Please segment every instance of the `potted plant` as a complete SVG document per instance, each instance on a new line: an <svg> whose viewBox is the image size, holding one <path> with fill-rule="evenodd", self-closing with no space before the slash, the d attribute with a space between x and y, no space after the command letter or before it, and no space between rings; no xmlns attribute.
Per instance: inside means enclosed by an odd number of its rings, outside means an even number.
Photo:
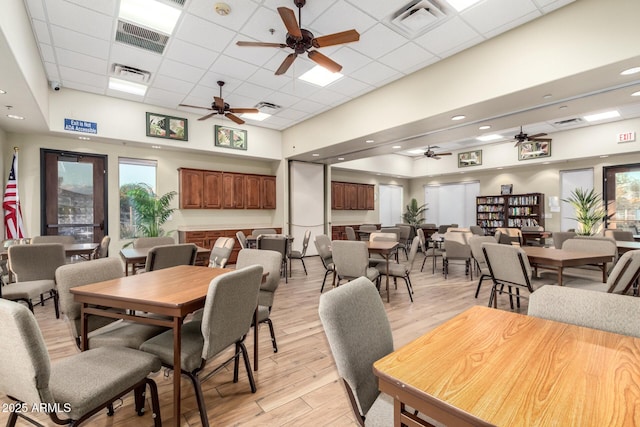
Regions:
<svg viewBox="0 0 640 427"><path fill-rule="evenodd" d="M426 203L419 206L417 200L414 198L412 198L410 204L406 206L406 211L402 216L405 223L409 224L415 227L419 226L424 220L423 214L428 210Z"/></svg>
<svg viewBox="0 0 640 427"><path fill-rule="evenodd" d="M134 212L136 235L139 237L157 237L171 234L165 232L162 227L176 209L170 207L171 200L178 194L174 191L169 192L161 196L156 195L153 190L148 184L140 183L132 186L126 193L130 199Z"/></svg>
<svg viewBox="0 0 640 427"><path fill-rule="evenodd" d="M607 213L603 205L602 196L592 189L588 190L577 188L571 192L570 197L562 200L569 203L575 208L575 220L579 223L576 232L579 235L586 235L588 236L597 234L602 228L602 223L607 217Z"/></svg>

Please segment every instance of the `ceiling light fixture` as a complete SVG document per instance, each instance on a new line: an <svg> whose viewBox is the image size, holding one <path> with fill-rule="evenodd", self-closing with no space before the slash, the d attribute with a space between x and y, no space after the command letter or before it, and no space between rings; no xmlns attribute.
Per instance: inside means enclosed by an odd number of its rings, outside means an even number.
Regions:
<svg viewBox="0 0 640 427"><path fill-rule="evenodd" d="M464 115L456 115L451 118L452 121L457 121L465 119L467 117Z"/></svg>
<svg viewBox="0 0 640 427"><path fill-rule="evenodd" d="M372 143L375 141L371 139L369 139L365 141L367 144Z"/></svg>
<svg viewBox="0 0 640 427"><path fill-rule="evenodd" d="M501 135L497 134L489 134L491 135L486 135L475 138L479 141L484 142L486 142L493 141L501 139L503 139L503 137Z"/></svg>
<svg viewBox="0 0 640 427"><path fill-rule="evenodd" d="M484 125L482 126L481 127L480 125L479 130L486 130L491 128L491 126L489 125Z"/></svg>
<svg viewBox="0 0 640 427"><path fill-rule="evenodd" d="M79 136L78 139L83 140L89 140L92 138L84 136Z"/></svg>
<svg viewBox="0 0 640 427"><path fill-rule="evenodd" d="M299 79L313 84L319 86L323 87L328 85L333 82L339 79L344 76L338 72L334 73L327 70L326 68L317 65L308 71L300 76Z"/></svg>
<svg viewBox="0 0 640 427"><path fill-rule="evenodd" d="M633 93L632 92L631 96L640 96L640 91L638 91Z"/></svg>
<svg viewBox="0 0 640 427"><path fill-rule="evenodd" d="M7 117L13 119L20 120L24 120L24 117L22 116L20 116L12 114L8 114Z"/></svg>
<svg viewBox="0 0 640 427"><path fill-rule="evenodd" d="M123 92L141 96L145 95L148 86L111 77L109 79L109 89Z"/></svg>
<svg viewBox="0 0 640 427"><path fill-rule="evenodd" d="M0 94L6 94L7 92L1 89L0 90Z"/></svg>
<svg viewBox="0 0 640 427"><path fill-rule="evenodd" d="M217 14L221 16L226 16L230 14L231 10L230 6L228 4L224 3L217 3L213 6Z"/></svg>
<svg viewBox="0 0 640 427"><path fill-rule="evenodd" d="M460 12L465 9L479 2L481 0L447 0L448 3L458 12Z"/></svg>
<svg viewBox="0 0 640 427"><path fill-rule="evenodd" d="M623 75L630 75L635 74L640 72L640 67L634 67L622 71L620 74Z"/></svg>
<svg viewBox="0 0 640 427"><path fill-rule="evenodd" d="M396 145L391 148L395 149L399 149L403 147L399 145L398 145Z"/></svg>
<svg viewBox="0 0 640 427"><path fill-rule="evenodd" d="M312 156L314 157L318 157L321 156L317 153L313 153Z"/></svg>
<svg viewBox="0 0 640 427"><path fill-rule="evenodd" d="M181 10L177 9L166 4L155 0L122 0L120 4L119 18L170 35L173 31L181 14Z"/></svg>
<svg viewBox="0 0 640 427"><path fill-rule="evenodd" d="M343 161L346 159L343 157L339 157L338 159L339 161Z"/></svg>
<svg viewBox="0 0 640 427"><path fill-rule="evenodd" d="M262 121L266 119L272 115L266 113L260 112L256 113L245 113L240 116L242 117L251 120L258 121Z"/></svg>
<svg viewBox="0 0 640 427"><path fill-rule="evenodd" d="M608 119L613 118L620 117L620 113L616 110L612 110L610 111L605 112L589 115L587 115L583 116L583 119L589 122L591 122Z"/></svg>
<svg viewBox="0 0 640 427"><path fill-rule="evenodd" d="M426 148L421 149L409 150L408 153L413 154L418 154L423 155L426 150Z"/></svg>

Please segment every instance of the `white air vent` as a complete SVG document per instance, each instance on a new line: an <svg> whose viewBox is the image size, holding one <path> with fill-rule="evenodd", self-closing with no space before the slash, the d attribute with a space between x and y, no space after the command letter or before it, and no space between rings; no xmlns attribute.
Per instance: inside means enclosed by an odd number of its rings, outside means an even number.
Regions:
<svg viewBox="0 0 640 427"><path fill-rule="evenodd" d="M150 72L136 68L120 64L113 64L113 75L123 78L127 80L139 83L147 83L150 79Z"/></svg>
<svg viewBox="0 0 640 427"><path fill-rule="evenodd" d="M266 102L260 102L254 106L262 112L269 114L273 114L278 110L282 108L281 106L272 103Z"/></svg>
<svg viewBox="0 0 640 427"><path fill-rule="evenodd" d="M124 21L118 20L118 23L115 40L129 45L157 53L162 54L169 39L167 35Z"/></svg>
<svg viewBox="0 0 640 427"><path fill-rule="evenodd" d="M568 119L555 122L552 124L555 126L561 127L566 126L571 126L580 124L583 120L580 118L570 118L572 119Z"/></svg>
<svg viewBox="0 0 640 427"><path fill-rule="evenodd" d="M445 13L442 10L433 0L415 0L391 16L390 24L404 34L415 35L423 32L434 25L438 21L446 17Z"/></svg>

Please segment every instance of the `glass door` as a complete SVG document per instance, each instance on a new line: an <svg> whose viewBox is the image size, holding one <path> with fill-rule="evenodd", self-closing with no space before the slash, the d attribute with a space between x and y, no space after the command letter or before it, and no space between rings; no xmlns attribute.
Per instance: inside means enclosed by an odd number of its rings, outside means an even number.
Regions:
<svg viewBox="0 0 640 427"><path fill-rule="evenodd" d="M41 188L41 235L73 235L78 243L91 242L99 242L108 232L106 217L107 196L106 185L106 156L41 149L41 175L42 179Z"/></svg>

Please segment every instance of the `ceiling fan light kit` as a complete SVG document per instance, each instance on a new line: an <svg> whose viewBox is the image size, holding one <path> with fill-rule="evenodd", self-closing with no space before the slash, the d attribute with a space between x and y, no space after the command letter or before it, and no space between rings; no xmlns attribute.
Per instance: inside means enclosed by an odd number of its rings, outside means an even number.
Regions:
<svg viewBox="0 0 640 427"><path fill-rule="evenodd" d="M293 50L283 61L274 74L279 75L285 74L298 56L307 53L308 58L319 65L334 73L341 71L342 66L329 58L315 49L358 41L360 36L358 32L354 29L319 37L316 38L311 32L305 29L301 28L301 10L307 0L294 0L295 7L298 7L298 18L296 19L295 12L291 9L284 7L278 7L277 10L287 30L285 43L272 43L239 41L235 44L239 46L250 47L266 47L289 48Z"/></svg>
<svg viewBox="0 0 640 427"><path fill-rule="evenodd" d="M543 142L550 142L553 140L550 138L541 138L547 135L546 133L540 133L532 135L529 135L523 132L522 125L520 128L520 132L514 136L515 146L516 147L525 142L536 142L534 141Z"/></svg>
<svg viewBox="0 0 640 427"><path fill-rule="evenodd" d="M425 150L424 155L428 158L430 158L438 160L442 157L439 156L453 155L452 154L451 152L445 152L437 153L432 150L435 148L441 148L438 146L428 146L426 152Z"/></svg>

